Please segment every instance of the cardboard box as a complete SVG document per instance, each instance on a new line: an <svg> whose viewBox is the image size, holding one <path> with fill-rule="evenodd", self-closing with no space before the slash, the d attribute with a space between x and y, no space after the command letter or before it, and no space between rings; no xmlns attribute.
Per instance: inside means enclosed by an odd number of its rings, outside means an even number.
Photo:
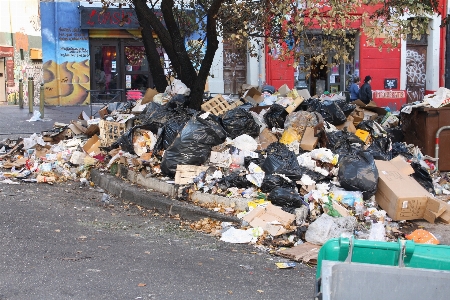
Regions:
<svg viewBox="0 0 450 300"><path fill-rule="evenodd" d="M427 204L428 198L431 197L430 193L423 188L415 179L408 175L415 173L413 169L400 155L390 161L386 161L374 160L379 173L378 187L375 195L375 199L382 209L386 211L389 216L395 221L402 220L408 220L423 219Z"/></svg>
<svg viewBox="0 0 450 300"><path fill-rule="evenodd" d="M352 116L348 116L347 121L343 124L336 126L335 127L339 130L343 130L346 126L348 132L356 133L356 129L354 123L354 118Z"/></svg>
<svg viewBox="0 0 450 300"><path fill-rule="evenodd" d="M100 118L103 119L109 114L107 108L107 106L104 107L98 111Z"/></svg>
<svg viewBox="0 0 450 300"><path fill-rule="evenodd" d="M141 102L141 104L145 104L150 102L153 101L154 96L160 93L155 89L148 88Z"/></svg>
<svg viewBox="0 0 450 300"><path fill-rule="evenodd" d="M295 100L284 109L289 113L289 114L293 112L304 100L304 98L300 96L296 98L295 99Z"/></svg>
<svg viewBox="0 0 450 300"><path fill-rule="evenodd" d="M249 212L246 216L244 216L243 220L249 223L253 227L262 227L264 231L266 231L273 236L277 236L289 232L286 228L292 224L295 219L295 215L288 213L284 211L279 207L275 206L269 203L266 207L258 207Z"/></svg>
<svg viewBox="0 0 450 300"><path fill-rule="evenodd" d="M358 107L351 113L351 115L353 118L353 124L356 126L362 121L364 120L364 110Z"/></svg>
<svg viewBox="0 0 450 300"><path fill-rule="evenodd" d="M255 88L250 88L244 95L244 99L249 102L255 105L259 104L260 103L264 100L262 93Z"/></svg>
<svg viewBox="0 0 450 300"><path fill-rule="evenodd" d="M376 120L378 118L378 114L376 112L365 110L363 110L364 114L363 120Z"/></svg>
<svg viewBox="0 0 450 300"><path fill-rule="evenodd" d="M360 138L363 142L367 144L369 140L370 136L370 133L367 131L361 129L357 129L359 130L356 130L355 135Z"/></svg>
<svg viewBox="0 0 450 300"><path fill-rule="evenodd" d="M300 143L300 147L304 150L309 151L311 151L315 149L319 138L314 136L315 135L315 131L313 127L307 127L304 133Z"/></svg>
<svg viewBox="0 0 450 300"><path fill-rule="evenodd" d="M95 135L89 139L82 147L85 152L90 156L92 157L97 155L101 153L100 149L101 143L101 141L97 135Z"/></svg>
<svg viewBox="0 0 450 300"><path fill-rule="evenodd" d="M291 91L287 85L288 84L283 84L278 90L279 95L283 97L284 97Z"/></svg>

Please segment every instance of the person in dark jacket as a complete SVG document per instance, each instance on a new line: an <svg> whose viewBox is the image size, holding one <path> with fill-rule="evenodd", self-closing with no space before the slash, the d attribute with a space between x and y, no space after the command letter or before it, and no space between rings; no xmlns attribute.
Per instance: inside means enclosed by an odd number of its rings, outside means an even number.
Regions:
<svg viewBox="0 0 450 300"><path fill-rule="evenodd" d="M351 85L349 90L350 94L350 102L352 102L358 99L359 97L359 88L360 78L356 76L353 80L353 82Z"/></svg>
<svg viewBox="0 0 450 300"><path fill-rule="evenodd" d="M371 86L370 84L372 79L369 75L365 77L364 82L359 91L359 99L362 101L366 104L368 104L372 99L372 93Z"/></svg>

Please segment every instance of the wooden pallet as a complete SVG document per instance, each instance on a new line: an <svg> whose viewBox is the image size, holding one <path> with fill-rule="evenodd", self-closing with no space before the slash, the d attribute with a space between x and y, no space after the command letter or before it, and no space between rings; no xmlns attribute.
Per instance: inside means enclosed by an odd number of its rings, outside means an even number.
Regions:
<svg viewBox="0 0 450 300"><path fill-rule="evenodd" d="M105 147L109 146L125 133L127 129L127 123L121 123L102 120L101 119L99 125L100 129L100 133L101 145Z"/></svg>
<svg viewBox="0 0 450 300"><path fill-rule="evenodd" d="M193 183L193 179L197 177L201 172L205 171L210 167L206 166L186 165L177 165L177 167L175 177L175 184L179 184L181 185Z"/></svg>
<svg viewBox="0 0 450 300"><path fill-rule="evenodd" d="M209 112L217 116L219 116L228 111L243 104L240 100L237 101L231 104L223 98L221 94L220 94L201 105L201 109L206 112Z"/></svg>

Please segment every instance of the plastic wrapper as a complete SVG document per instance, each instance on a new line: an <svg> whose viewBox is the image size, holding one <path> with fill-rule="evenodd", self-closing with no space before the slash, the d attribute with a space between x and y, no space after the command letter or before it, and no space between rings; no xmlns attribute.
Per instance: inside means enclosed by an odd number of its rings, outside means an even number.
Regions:
<svg viewBox="0 0 450 300"><path fill-rule="evenodd" d="M284 144L290 144L295 141L299 141L300 142L307 127L314 127L318 124L321 119L320 114L319 116L315 113L308 112L304 111L292 112L294 113L289 114L285 121L284 126L285 129L279 141Z"/></svg>
<svg viewBox="0 0 450 300"><path fill-rule="evenodd" d="M281 207L285 210L289 210L293 208L298 208L302 206L303 202L303 197L294 189L280 187L276 187L271 191L267 197L267 200L273 204Z"/></svg>
<svg viewBox="0 0 450 300"><path fill-rule="evenodd" d="M378 180L378 170L376 167L373 156L369 153L365 152L360 152L342 157L339 162L338 180L343 188L350 191L362 191L364 200L368 199L376 193Z"/></svg>
<svg viewBox="0 0 450 300"><path fill-rule="evenodd" d="M323 214L309 225L308 229L306 232L305 237L306 241L318 245L323 245L327 241L332 238L337 238L344 234L351 236L357 224L356 218L352 216L346 217L339 217L335 218L330 216L327 214Z"/></svg>
<svg viewBox="0 0 450 300"><path fill-rule="evenodd" d="M236 137L233 142L234 142L234 147L235 147L241 150L248 151L254 151L257 149L258 145L258 144L255 139L250 136L246 134L243 134Z"/></svg>
<svg viewBox="0 0 450 300"><path fill-rule="evenodd" d="M260 188L263 193L269 193L274 189L277 187L281 187L285 188L292 189L296 188L296 183L285 178L279 175L275 175L271 174L265 176Z"/></svg>
<svg viewBox="0 0 450 300"><path fill-rule="evenodd" d="M435 194L434 186L432 177L431 176L426 169L419 164L420 163L413 162L412 161L411 166L414 170L414 172L411 176L424 188L429 192L432 194Z"/></svg>
<svg viewBox="0 0 450 300"><path fill-rule="evenodd" d="M206 162L210 155L211 148L224 142L226 138L226 133L219 121L214 115L205 113L205 114L193 116L187 123L180 133L175 139L171 146L165 151L161 165L161 170L165 175L174 176L178 164L187 165L201 165Z"/></svg>
<svg viewBox="0 0 450 300"><path fill-rule="evenodd" d="M284 128L284 124L287 116L288 116L288 114L284 107L278 104L273 104L268 111L264 115L264 119L266 123L268 128L270 129L274 127L277 128Z"/></svg>
<svg viewBox="0 0 450 300"><path fill-rule="evenodd" d="M333 200L344 204L348 206L355 207L359 204L357 203L363 203L363 196L362 192L358 191L348 191L334 187L330 190L329 197Z"/></svg>
<svg viewBox="0 0 450 300"><path fill-rule="evenodd" d="M372 224L369 235L368 240L375 241L386 241L386 237L385 236L386 232L385 227L383 223L378 223L378 222Z"/></svg>
<svg viewBox="0 0 450 300"><path fill-rule="evenodd" d="M244 109L238 107L230 110L226 112L222 115L222 124L229 137L233 139L243 134L246 134L250 136L254 137L258 136L260 132L260 128L257 124L253 117L249 112Z"/></svg>
<svg viewBox="0 0 450 300"><path fill-rule="evenodd" d="M307 111L312 112L316 111L321 114L324 120L334 125L340 125L346 122L347 117L339 106L335 101L331 100L326 100L322 101L313 98L308 100L307 104L308 106Z"/></svg>
<svg viewBox="0 0 450 300"><path fill-rule="evenodd" d="M408 240L412 240L416 243L427 244L434 244L438 245L440 243L438 239L431 233L425 230L421 229L417 229L410 234L405 236Z"/></svg>

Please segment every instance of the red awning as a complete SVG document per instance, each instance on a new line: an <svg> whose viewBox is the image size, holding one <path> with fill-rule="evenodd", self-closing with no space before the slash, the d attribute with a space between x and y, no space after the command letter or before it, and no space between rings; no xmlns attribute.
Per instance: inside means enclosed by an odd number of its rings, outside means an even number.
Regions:
<svg viewBox="0 0 450 300"><path fill-rule="evenodd" d="M14 57L14 47L10 46L0 46L0 58L3 57Z"/></svg>

